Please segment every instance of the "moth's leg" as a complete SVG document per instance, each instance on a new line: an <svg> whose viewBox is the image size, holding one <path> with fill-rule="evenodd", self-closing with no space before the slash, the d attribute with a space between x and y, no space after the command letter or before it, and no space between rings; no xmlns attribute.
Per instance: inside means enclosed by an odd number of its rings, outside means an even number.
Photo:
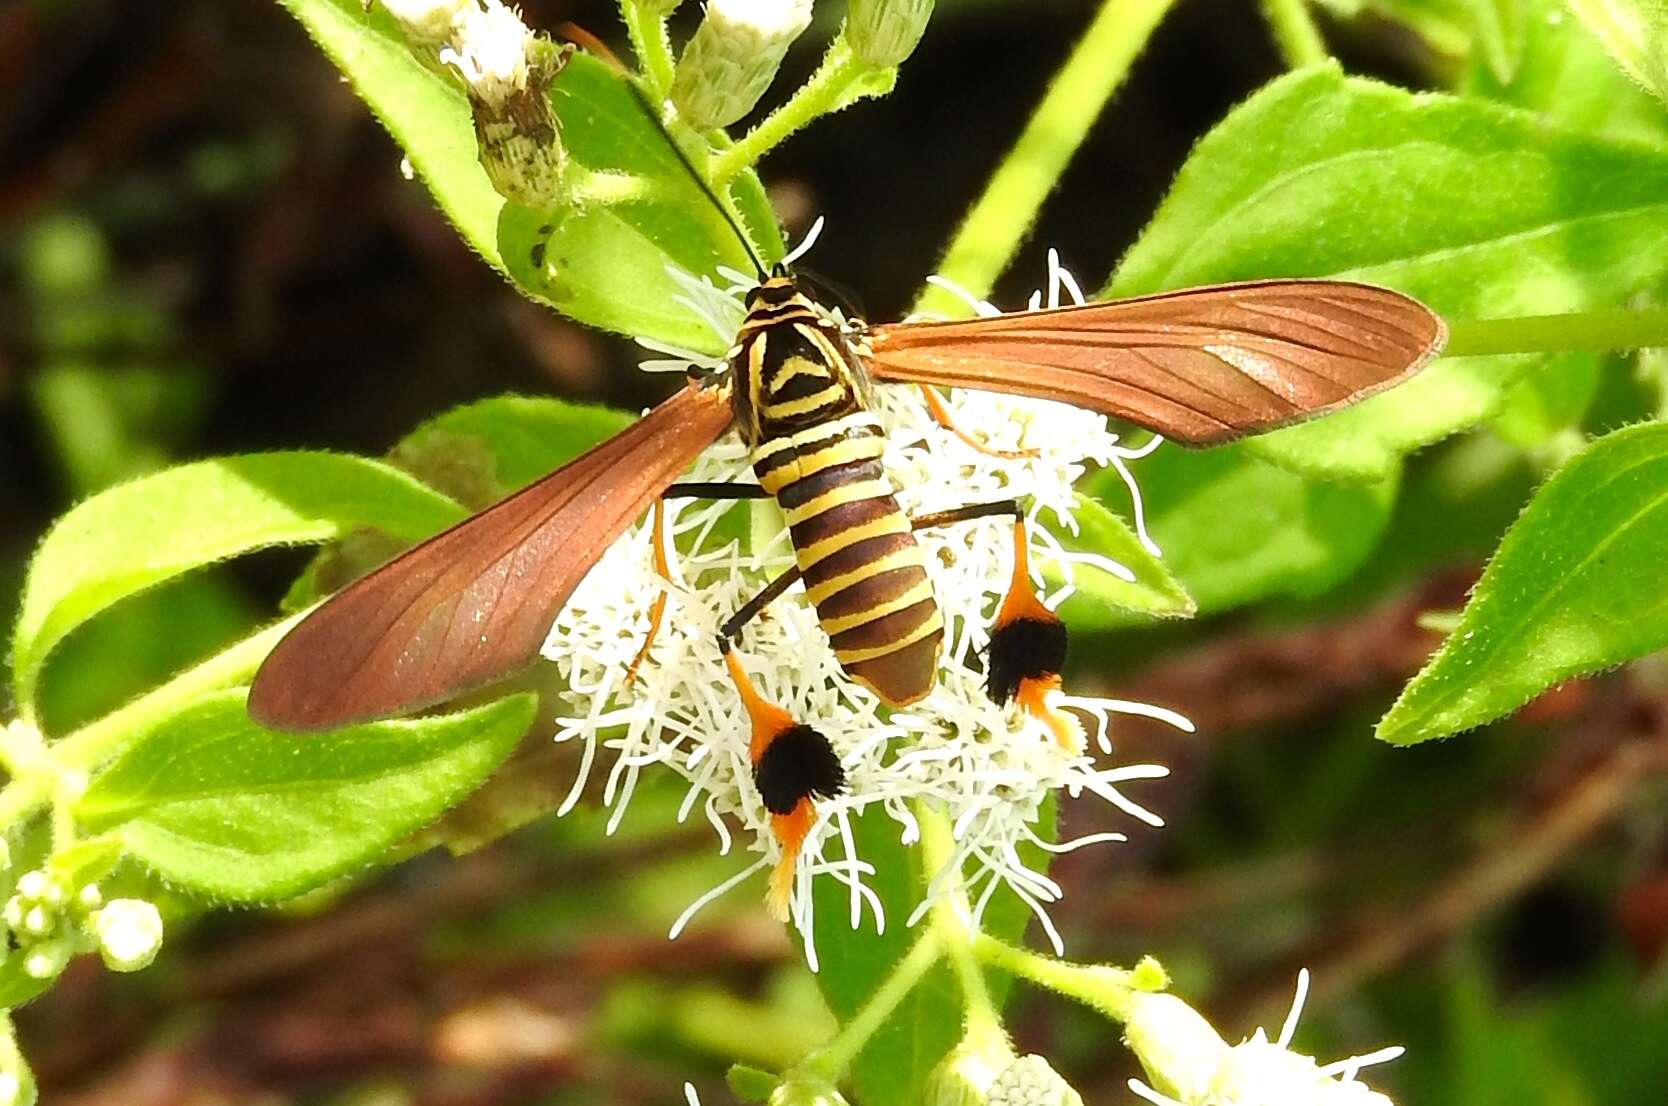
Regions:
<svg viewBox="0 0 1668 1106"><path fill-rule="evenodd" d="M923 384L918 386L924 398L931 416L939 425L949 431L970 447L983 454L997 458L1015 460L1036 457L1040 452L1034 448L1012 451L995 449L982 443L957 425L940 397L933 387Z"/></svg>
<svg viewBox="0 0 1668 1106"><path fill-rule="evenodd" d="M1017 501L1009 500L923 514L911 520L914 530L941 527L980 518L1008 516L1013 519L1013 563L1009 587L995 619L986 656L988 695L998 703L1018 702L1022 709L1043 723L1061 747L1075 754L1084 748L1084 733L1076 718L1047 702L1050 693L1059 689L1067 648L1067 631L1062 621L1040 601L1031 583L1028 564L1028 546L1024 514Z"/></svg>
<svg viewBox="0 0 1668 1106"><path fill-rule="evenodd" d="M760 485L722 482L685 482L668 485L652 508L653 556L655 572L665 581L671 582L666 546L665 515L664 505L666 500L676 498L701 498L717 500L738 500L764 498L769 496ZM644 642L628 667L624 682L628 688L632 685L661 627L669 594L663 589L655 598L651 607L649 629Z"/></svg>
<svg viewBox="0 0 1668 1106"><path fill-rule="evenodd" d="M772 832L782 850L770 879L767 903L774 916L786 919L796 864L803 843L816 821L815 800L839 794L845 788L844 768L826 736L810 726L797 721L789 712L760 694L747 675L734 648L742 628L799 579L799 570L793 567L775 578L722 626L718 643L730 676L750 719L749 758L756 788L770 816Z"/></svg>

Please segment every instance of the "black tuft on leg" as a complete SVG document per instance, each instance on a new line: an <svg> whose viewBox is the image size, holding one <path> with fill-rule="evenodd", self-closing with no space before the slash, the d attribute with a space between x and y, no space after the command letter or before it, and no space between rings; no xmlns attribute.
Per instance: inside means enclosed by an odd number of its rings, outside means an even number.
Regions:
<svg viewBox="0 0 1668 1106"><path fill-rule="evenodd" d="M1027 679L1044 679L1062 672L1067 650L1067 631L1062 621L1051 616L1046 618L1029 616L1016 618L994 628L987 653L987 692L993 701L1003 704L1011 702L1019 692L1021 682Z"/></svg>
<svg viewBox="0 0 1668 1106"><path fill-rule="evenodd" d="M813 798L830 798L845 790L845 774L839 758L826 737L810 726L799 724L781 732L767 746L754 767L754 780L766 807L772 814L787 815L803 800Z"/></svg>

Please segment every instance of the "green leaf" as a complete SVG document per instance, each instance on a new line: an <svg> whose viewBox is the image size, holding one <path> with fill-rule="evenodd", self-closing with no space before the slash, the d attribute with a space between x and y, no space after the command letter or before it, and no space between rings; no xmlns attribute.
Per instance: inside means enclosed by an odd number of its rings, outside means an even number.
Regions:
<svg viewBox="0 0 1668 1106"><path fill-rule="evenodd" d="M1522 0L1469 0L1476 43L1475 48L1490 71L1500 83L1510 83L1516 75L1525 47L1525 17Z"/></svg>
<svg viewBox="0 0 1668 1106"><path fill-rule="evenodd" d="M1384 528L1395 499L1399 473L1373 484L1337 484L1308 478L1257 458L1244 443L1205 451L1191 451L1165 445L1141 463L1136 473L1147 508L1149 529L1163 551L1164 562L1204 614L1278 595L1312 596L1339 582L1371 552ZM1114 472L1098 474L1085 486L1087 493L1119 507L1127 502L1127 491Z"/></svg>
<svg viewBox="0 0 1668 1106"><path fill-rule="evenodd" d="M361 0L279 0L348 79L354 89L405 152L410 163L469 246L494 268L506 270L497 250L496 228L504 200L494 189L478 159L472 112L460 83L422 65L381 5L368 8Z"/></svg>
<svg viewBox="0 0 1668 1106"><path fill-rule="evenodd" d="M1568 18L1565 0L1523 0L1525 39L1516 73L1503 81L1479 58L1459 86L1463 92L1534 110L1562 127L1606 137L1661 142L1668 138L1668 115L1662 103L1626 76L1590 33L1576 20Z"/></svg>
<svg viewBox="0 0 1668 1106"><path fill-rule="evenodd" d="M331 540L356 527L373 527L413 541L460 519L459 505L388 465L353 457L320 453L274 453L187 464L113 488L78 505L50 530L30 565L11 655L17 703L33 705L41 667L51 649L75 628L119 600L205 565L264 547Z"/></svg>
<svg viewBox="0 0 1668 1106"><path fill-rule="evenodd" d="M429 822L483 781L532 722L537 698L524 694L446 716L374 723L325 735L293 736L262 730L247 719L244 689L233 689L197 701L150 730L99 776L77 804L76 816L91 829L116 831L129 853L169 882L217 899L247 902L270 901L292 896L372 861L399 840Z"/></svg>
<svg viewBox="0 0 1668 1106"><path fill-rule="evenodd" d="M1668 274L1668 150L1550 129L1542 116L1476 100L1404 91L1319 66L1277 79L1214 129L1196 148L1154 220L1121 265L1109 290L1124 295L1227 280L1304 275L1349 277L1402 289L1453 319L1576 311L1617 303ZM1332 416L1262 436L1247 447L1258 455L1303 472L1360 480L1385 477L1400 456L1497 412L1507 387L1538 361L1534 356L1446 358L1407 383Z"/></svg>
<svg viewBox="0 0 1668 1106"><path fill-rule="evenodd" d="M1597 393L1604 360L1593 354L1563 354L1550 357L1506 393L1501 411L1491 420L1491 428L1508 442L1524 447L1533 447L1544 443L1563 430L1580 424Z"/></svg>
<svg viewBox="0 0 1668 1106"><path fill-rule="evenodd" d="M1127 624L1128 617L1117 612L1131 612L1170 617L1191 615L1196 610L1192 598L1172 574L1166 563L1143 546L1133 529L1098 500L1078 492L1074 509L1079 531L1077 535L1057 534L1065 550L1104 556L1130 570L1136 578L1132 582L1096 565L1074 564L1071 569L1076 591L1058 611L1074 631L1089 631ZM1059 562L1040 557L1045 578L1056 586L1064 579Z"/></svg>
<svg viewBox="0 0 1668 1106"><path fill-rule="evenodd" d="M1604 46L1628 74L1661 99L1668 100L1668 5L1661 0L1570 0L1570 7L1586 27Z"/></svg>
<svg viewBox="0 0 1668 1106"><path fill-rule="evenodd" d="M731 343L678 301L683 293L665 272L670 265L697 276L712 276L719 264L751 274L754 265L720 211L699 188L662 131L624 77L600 60L583 54L573 56L552 87L551 96L571 163L582 168L590 192L557 212L541 214L510 204L501 213L496 240L515 282L576 320L619 333L642 337L720 356ZM777 226L762 204L755 175L743 173L737 193L767 265L782 254Z"/></svg>
<svg viewBox="0 0 1668 1106"><path fill-rule="evenodd" d="M1539 491L1506 534L1463 611L1459 625L1380 722L1377 735L1400 745L1460 732L1505 715L1560 681L1622 663L1668 645L1668 462L1668 424L1646 424L1606 435L1557 471Z"/></svg>
<svg viewBox="0 0 1668 1106"><path fill-rule="evenodd" d="M551 472L635 421L631 414L606 407L567 402L551 398L505 395L471 403L433 418L404 438L394 451L394 459L430 484L443 489L477 509ZM466 454L478 467L460 472L459 453Z"/></svg>
<svg viewBox="0 0 1668 1106"><path fill-rule="evenodd" d="M912 928L903 925L921 901L924 879L922 847L902 845L899 825L874 806L851 820L857 854L876 869L865 881L884 904L886 931L874 934L872 918L866 914L862 931L852 930L849 890L828 877L814 881L814 931L820 966L816 977L826 1003L842 1024L854 1016L913 946L925 921ZM919 1106L933 1068L961 1036L962 997L949 966L942 962L933 966L867 1043L852 1067L851 1078L862 1106ZM1003 941L1018 941L1031 916L1027 907L1005 887L992 896L983 916L983 931ZM1036 828L1041 837L1053 838L1053 806L1048 807ZM1038 850L1025 850L1026 863L1045 872L1048 858ZM1008 987L1006 976L989 978L993 998L1000 1003Z"/></svg>

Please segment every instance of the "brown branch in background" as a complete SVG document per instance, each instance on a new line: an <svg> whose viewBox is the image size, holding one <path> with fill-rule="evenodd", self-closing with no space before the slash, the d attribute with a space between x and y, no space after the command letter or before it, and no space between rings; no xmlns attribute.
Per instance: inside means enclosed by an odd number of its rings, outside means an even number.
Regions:
<svg viewBox="0 0 1668 1106"><path fill-rule="evenodd" d="M1571 771L1555 794L1536 794L1533 788L1510 820L1489 842L1410 904L1374 907L1351 922L1327 927L1328 936L1291 956L1279 967L1247 983L1223 1005L1252 1019L1289 1003L1291 982L1299 966L1309 966L1314 976L1313 1000L1320 1004L1398 966L1466 928L1546 878L1589 838L1622 818L1646 788L1668 776L1668 697L1639 688L1625 677L1614 681L1616 694L1577 727L1570 740L1586 754L1585 764L1572 765L1562 751L1568 741L1554 751L1551 763Z"/></svg>

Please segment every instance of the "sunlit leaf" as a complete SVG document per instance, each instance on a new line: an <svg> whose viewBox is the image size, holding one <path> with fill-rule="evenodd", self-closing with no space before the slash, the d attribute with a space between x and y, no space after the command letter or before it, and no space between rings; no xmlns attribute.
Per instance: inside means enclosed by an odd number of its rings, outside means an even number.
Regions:
<svg viewBox="0 0 1668 1106"><path fill-rule="evenodd" d="M219 900L269 901L291 896L375 860L386 848L434 818L478 785L515 744L532 720L536 699L526 694L441 717L373 723L324 735L289 736L261 729L247 718L244 689L234 689L201 699L152 728L96 778L75 809L87 827L115 832L129 853L169 882Z"/></svg>
<svg viewBox="0 0 1668 1106"><path fill-rule="evenodd" d="M1505 715L1560 681L1622 663L1668 645L1668 454L1668 424L1646 424L1607 435L1560 469L1538 492L1505 536L1446 643L1407 688L1378 726L1379 737L1407 745L1469 729Z"/></svg>
<svg viewBox="0 0 1668 1106"><path fill-rule="evenodd" d="M461 518L459 505L390 466L365 459L322 453L280 453L253 455L187 464L115 487L80 504L60 520L47 535L30 565L12 651L14 687L18 703L33 703L40 670L49 651L71 631L117 601L197 568L257 549L330 540L358 527L371 527L411 540L431 533Z"/></svg>

